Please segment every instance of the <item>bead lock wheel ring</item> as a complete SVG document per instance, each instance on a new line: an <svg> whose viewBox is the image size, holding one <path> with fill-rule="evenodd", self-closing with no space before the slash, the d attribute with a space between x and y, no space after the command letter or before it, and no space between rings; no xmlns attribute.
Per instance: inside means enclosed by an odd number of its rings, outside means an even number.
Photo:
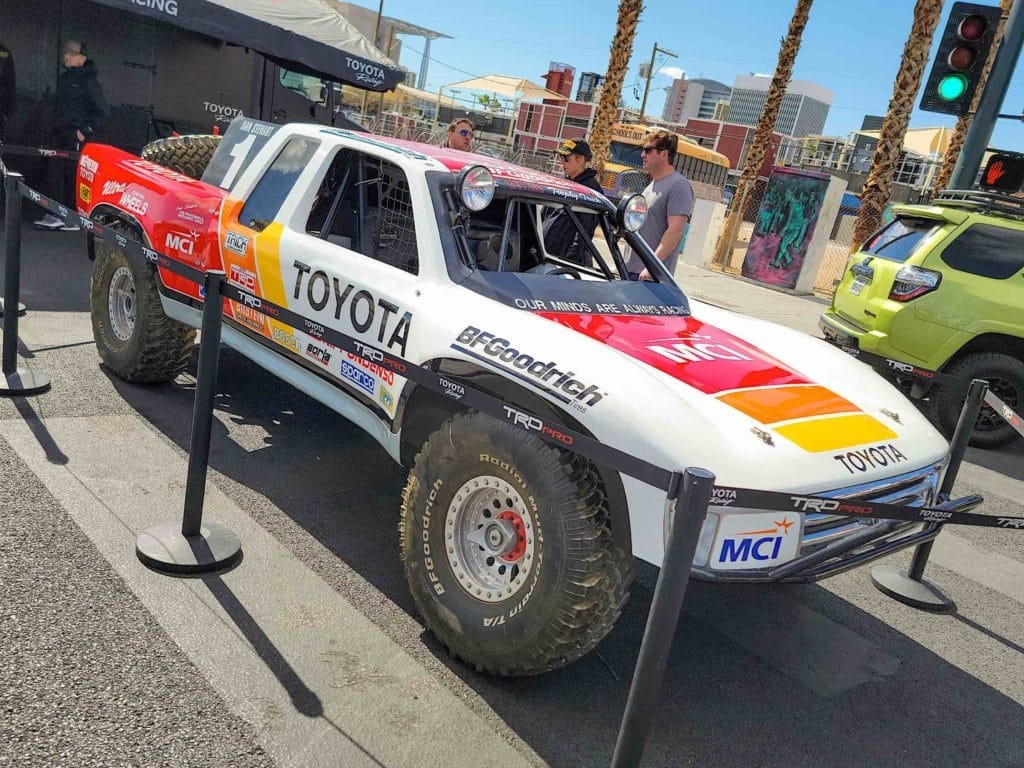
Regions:
<svg viewBox="0 0 1024 768"><path fill-rule="evenodd" d="M469 595L482 602L493 603L509 600L524 587L535 565L535 521L518 492L506 481L494 476L478 476L467 481L456 492L449 506L445 521L445 550L449 565L458 582Z"/></svg>

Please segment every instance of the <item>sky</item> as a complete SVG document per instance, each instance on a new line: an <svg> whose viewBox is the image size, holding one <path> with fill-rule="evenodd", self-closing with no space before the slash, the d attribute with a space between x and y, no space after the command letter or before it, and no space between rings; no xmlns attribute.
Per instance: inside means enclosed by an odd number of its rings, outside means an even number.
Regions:
<svg viewBox="0 0 1024 768"><path fill-rule="evenodd" d="M427 89L435 92L440 86L485 74L515 75L540 83L552 60L576 67L573 98L580 71L606 72L618 7L618 0L563 0L558 4L535 0L477 0L467 3L424 3L420 0L384 0L384 14L453 36L432 42ZM660 116L672 72L684 71L689 78L706 77L732 85L736 74L774 73L780 42L786 32L796 2L785 0L646 0L623 93L629 107L639 108L644 83L638 77L639 64L649 62L654 43L677 54L677 58L658 57L655 68L666 72L652 79L647 112ZM841 136L860 128L864 114L885 115L913 15L914 0L814 0L792 79L810 80L833 91L834 97L824 134ZM1024 121L998 120L990 146L1024 152ZM1018 67L1000 112L1018 115L1024 110L1024 67ZM405 37L400 63L418 73L422 56L422 38ZM910 127L954 126L955 117L915 110ZM945 23L945 12L933 39L933 49ZM946 0L946 14L953 2Z"/></svg>

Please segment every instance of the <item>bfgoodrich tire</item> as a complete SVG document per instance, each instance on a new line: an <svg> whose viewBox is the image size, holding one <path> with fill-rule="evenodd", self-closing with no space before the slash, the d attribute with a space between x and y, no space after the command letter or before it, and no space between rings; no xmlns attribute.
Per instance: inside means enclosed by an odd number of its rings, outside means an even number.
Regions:
<svg viewBox="0 0 1024 768"><path fill-rule="evenodd" d="M119 378L132 383L158 383L172 380L187 366L195 340L195 330L166 316L160 303L155 268L139 256L127 254L115 245L112 237L99 241L90 286L90 310L94 336L101 359ZM137 233L116 224L107 227L137 238Z"/></svg>
<svg viewBox="0 0 1024 768"><path fill-rule="evenodd" d="M146 145L142 150L141 157L152 162L196 179L201 177L221 141L222 136L204 135L196 135L158 139Z"/></svg>
<svg viewBox="0 0 1024 768"><path fill-rule="evenodd" d="M620 615L632 576L630 556L613 545L606 499L597 475L586 460L551 447L535 437L478 413L455 415L428 439L415 461L402 497L401 548L409 587L427 626L452 654L482 671L511 676L538 674L564 666L591 650L610 630Z"/></svg>
<svg viewBox="0 0 1024 768"><path fill-rule="evenodd" d="M1002 353L977 353L967 355L953 362L943 373L963 379L963 387L941 386L929 397L929 411L940 430L950 438L953 434L971 380L976 378L988 381L992 392L1017 413L1024 411L1024 362L1018 359ZM982 448L995 448L1009 443L1019 437L1018 433L987 404L983 404L970 439L970 445Z"/></svg>

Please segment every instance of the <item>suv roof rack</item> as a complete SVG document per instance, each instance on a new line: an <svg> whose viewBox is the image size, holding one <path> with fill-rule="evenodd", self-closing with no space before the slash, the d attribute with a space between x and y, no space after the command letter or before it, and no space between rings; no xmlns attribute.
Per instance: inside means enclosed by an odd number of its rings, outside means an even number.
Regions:
<svg viewBox="0 0 1024 768"><path fill-rule="evenodd" d="M939 192L931 202L935 205L960 208L968 208L987 213L1005 214L1015 218L1024 218L1024 198L991 192L976 190L967 190L947 189Z"/></svg>

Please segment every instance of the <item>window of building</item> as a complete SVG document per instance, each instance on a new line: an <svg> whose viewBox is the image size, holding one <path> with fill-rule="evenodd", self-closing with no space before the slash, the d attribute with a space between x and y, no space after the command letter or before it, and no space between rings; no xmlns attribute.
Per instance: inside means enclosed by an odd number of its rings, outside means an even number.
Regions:
<svg viewBox="0 0 1024 768"><path fill-rule="evenodd" d="M1008 279L1024 269L1024 232L986 224L973 224L941 253L941 260L952 268L972 274L997 279Z"/></svg>
<svg viewBox="0 0 1024 768"><path fill-rule="evenodd" d="M274 220L301 173L306 167L319 146L319 142L308 138L297 137L289 140L249 195L239 215L240 222L246 226L257 231L261 231Z"/></svg>

